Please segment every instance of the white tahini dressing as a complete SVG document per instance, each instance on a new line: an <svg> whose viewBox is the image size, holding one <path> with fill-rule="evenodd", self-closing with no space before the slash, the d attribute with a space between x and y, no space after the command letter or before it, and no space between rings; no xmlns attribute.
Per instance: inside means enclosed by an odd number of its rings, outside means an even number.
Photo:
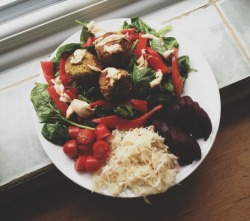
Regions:
<svg viewBox="0 0 250 221"><path fill-rule="evenodd" d="M66 118L68 119L74 113L75 113L79 116L83 118L87 118L93 115L94 111L87 102L78 99L74 99L69 106L66 112Z"/></svg>
<svg viewBox="0 0 250 221"><path fill-rule="evenodd" d="M97 26L95 22L93 21L89 22L87 25L88 31L94 35L95 37L99 37L105 34L106 32Z"/></svg>
<svg viewBox="0 0 250 221"><path fill-rule="evenodd" d="M154 88L160 86L161 80L162 82L163 74L160 70L156 72L156 79L153 80L149 83L151 88Z"/></svg>
<svg viewBox="0 0 250 221"><path fill-rule="evenodd" d="M106 78L110 79L110 85L113 86L116 81L120 79L122 75L120 70L119 70L115 68L110 67L105 69L101 72L103 73L107 73Z"/></svg>
<svg viewBox="0 0 250 221"><path fill-rule="evenodd" d="M166 59L167 59L173 54L174 50L175 49L171 49L169 50L168 50L163 53L163 57Z"/></svg>
<svg viewBox="0 0 250 221"><path fill-rule="evenodd" d="M86 49L78 49L74 52L73 56L70 61L71 64L81 64L84 57L85 57Z"/></svg>
<svg viewBox="0 0 250 221"><path fill-rule="evenodd" d="M155 40L159 40L161 39L157 37L152 34L146 33L148 34L144 34L141 36L148 39L152 39L151 40L153 39Z"/></svg>
<svg viewBox="0 0 250 221"><path fill-rule="evenodd" d="M144 56L146 52L145 49L142 49L140 58L136 61L138 66L138 68L139 70L144 69L148 67L148 63L146 59L145 60L145 56Z"/></svg>
<svg viewBox="0 0 250 221"><path fill-rule="evenodd" d="M106 37L101 39L96 45L98 48L98 46L102 46L110 42L118 40L116 41L118 41L122 39L124 39L128 40L125 35L119 34L112 34Z"/></svg>
<svg viewBox="0 0 250 221"><path fill-rule="evenodd" d="M110 54L114 54L122 51L123 50L120 44L116 44L112 45L109 45L111 46L105 45L104 46L104 52L108 52Z"/></svg>
<svg viewBox="0 0 250 221"><path fill-rule="evenodd" d="M52 80L51 80L54 85L54 87L56 91L57 94L60 95L60 101L61 101L65 103L69 103L71 102L71 98L65 93L64 92L64 84L63 86L61 79L60 81L59 75L58 77Z"/></svg>
<svg viewBox="0 0 250 221"><path fill-rule="evenodd" d="M88 65L90 64L86 65L92 70L97 72L101 72L101 69L92 65Z"/></svg>

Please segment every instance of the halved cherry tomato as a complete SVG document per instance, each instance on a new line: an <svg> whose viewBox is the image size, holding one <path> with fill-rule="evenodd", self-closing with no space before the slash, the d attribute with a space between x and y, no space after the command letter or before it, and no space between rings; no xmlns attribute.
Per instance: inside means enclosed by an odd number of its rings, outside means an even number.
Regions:
<svg viewBox="0 0 250 221"><path fill-rule="evenodd" d="M68 129L68 133L71 138L76 138L78 133L78 132L82 129L76 126L69 126Z"/></svg>
<svg viewBox="0 0 250 221"><path fill-rule="evenodd" d="M94 156L88 156L86 162L86 171L90 172L94 172L100 169L102 166L101 162L97 160Z"/></svg>
<svg viewBox="0 0 250 221"><path fill-rule="evenodd" d="M78 156L78 152L77 143L75 139L74 139L67 141L63 146L63 150L66 155L73 158Z"/></svg>
<svg viewBox="0 0 250 221"><path fill-rule="evenodd" d="M94 135L95 133L96 140L99 140L108 138L111 134L110 130L108 128L105 124L100 124L96 126L94 130Z"/></svg>
<svg viewBox="0 0 250 221"><path fill-rule="evenodd" d="M78 148L80 151L82 153L87 156L90 155L94 154L93 153L93 143L89 143L91 144L78 144Z"/></svg>
<svg viewBox="0 0 250 221"><path fill-rule="evenodd" d="M94 142L95 138L95 134L94 134L93 130L85 129L80 129L77 135L76 139L79 144L89 144Z"/></svg>
<svg viewBox="0 0 250 221"><path fill-rule="evenodd" d="M103 140L99 140L94 143L93 148L94 157L98 160L103 163L104 162L106 161L109 156L111 149L111 147L109 143Z"/></svg>
<svg viewBox="0 0 250 221"><path fill-rule="evenodd" d="M87 156L86 156L82 154L80 154L76 160L74 166L74 168L78 171L86 170L86 166Z"/></svg>

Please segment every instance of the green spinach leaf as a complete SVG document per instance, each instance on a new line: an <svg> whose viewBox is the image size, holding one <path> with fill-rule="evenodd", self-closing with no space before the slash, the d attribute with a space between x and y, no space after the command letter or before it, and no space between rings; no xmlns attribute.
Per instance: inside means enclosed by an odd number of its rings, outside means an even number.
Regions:
<svg viewBox="0 0 250 221"><path fill-rule="evenodd" d="M130 106L125 104L120 104L122 105L118 105L114 110L115 113L120 116L124 118L131 119L135 117L136 115L136 110Z"/></svg>
<svg viewBox="0 0 250 221"><path fill-rule="evenodd" d="M69 138L69 136L67 130L67 126L66 126L62 124L55 124L46 123L43 127L41 132L44 137L51 142L55 144L61 145L66 142Z"/></svg>

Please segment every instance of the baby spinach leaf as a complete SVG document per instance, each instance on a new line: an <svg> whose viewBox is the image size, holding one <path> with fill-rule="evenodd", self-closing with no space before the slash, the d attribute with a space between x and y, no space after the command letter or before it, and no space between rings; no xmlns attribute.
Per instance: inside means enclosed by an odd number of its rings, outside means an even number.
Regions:
<svg viewBox="0 0 250 221"><path fill-rule="evenodd" d="M180 56L178 59L178 65L180 73L182 76L183 77L186 79L188 77L188 73L191 71L197 71L196 69L190 68L189 60L189 56L185 55L184 56Z"/></svg>
<svg viewBox="0 0 250 221"><path fill-rule="evenodd" d="M49 94L47 91L47 89L48 85L46 84L36 83L36 86L32 89L30 98L32 102L37 115L42 121L47 121L50 117L54 115L55 112L54 111L51 107L51 99Z"/></svg>
<svg viewBox="0 0 250 221"><path fill-rule="evenodd" d="M81 48L81 44L77 43L71 43L64 45L60 47L59 48L57 51L56 55L52 60L52 62L54 63L54 67L56 71L57 70L59 66L59 62L62 55L62 54L66 52L71 53L77 49Z"/></svg>
<svg viewBox="0 0 250 221"><path fill-rule="evenodd" d="M118 105L114 110L115 113L120 116L124 118L130 119L135 118L133 117L137 114L136 113L135 109L130 106L125 104L120 104L122 105Z"/></svg>
<svg viewBox="0 0 250 221"><path fill-rule="evenodd" d="M44 137L51 142L55 144L61 145L70 138L69 137L67 128L68 127L62 124L55 124L45 123L43 127L41 132Z"/></svg>
<svg viewBox="0 0 250 221"><path fill-rule="evenodd" d="M76 20L76 23L80 24L82 27L82 28L80 36L80 42L81 44L85 44L85 43L87 40L90 35L91 37L91 34L88 30L87 24L90 22L88 20L84 22L79 21L81 20Z"/></svg>
<svg viewBox="0 0 250 221"><path fill-rule="evenodd" d="M150 46L154 49L159 53L160 53L162 56L164 52L173 48L178 48L179 46L178 42L177 41L174 37L162 37L162 40L158 39L153 39L149 41Z"/></svg>

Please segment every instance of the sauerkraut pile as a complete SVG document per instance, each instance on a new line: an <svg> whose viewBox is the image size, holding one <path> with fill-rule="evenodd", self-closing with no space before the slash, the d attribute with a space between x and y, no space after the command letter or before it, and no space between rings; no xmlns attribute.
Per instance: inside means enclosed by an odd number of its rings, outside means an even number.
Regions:
<svg viewBox="0 0 250 221"><path fill-rule="evenodd" d="M168 148L164 143L164 139L156 133L155 134L153 125L145 128L137 128L127 131L114 130L109 140L112 148L111 155L106 165L100 170L93 174L94 191L101 193L108 191L110 193L114 196L118 196L124 192L131 192L139 196L145 196L164 192L175 183L177 171L175 167L175 160L177 160L176 156L168 152Z"/></svg>

